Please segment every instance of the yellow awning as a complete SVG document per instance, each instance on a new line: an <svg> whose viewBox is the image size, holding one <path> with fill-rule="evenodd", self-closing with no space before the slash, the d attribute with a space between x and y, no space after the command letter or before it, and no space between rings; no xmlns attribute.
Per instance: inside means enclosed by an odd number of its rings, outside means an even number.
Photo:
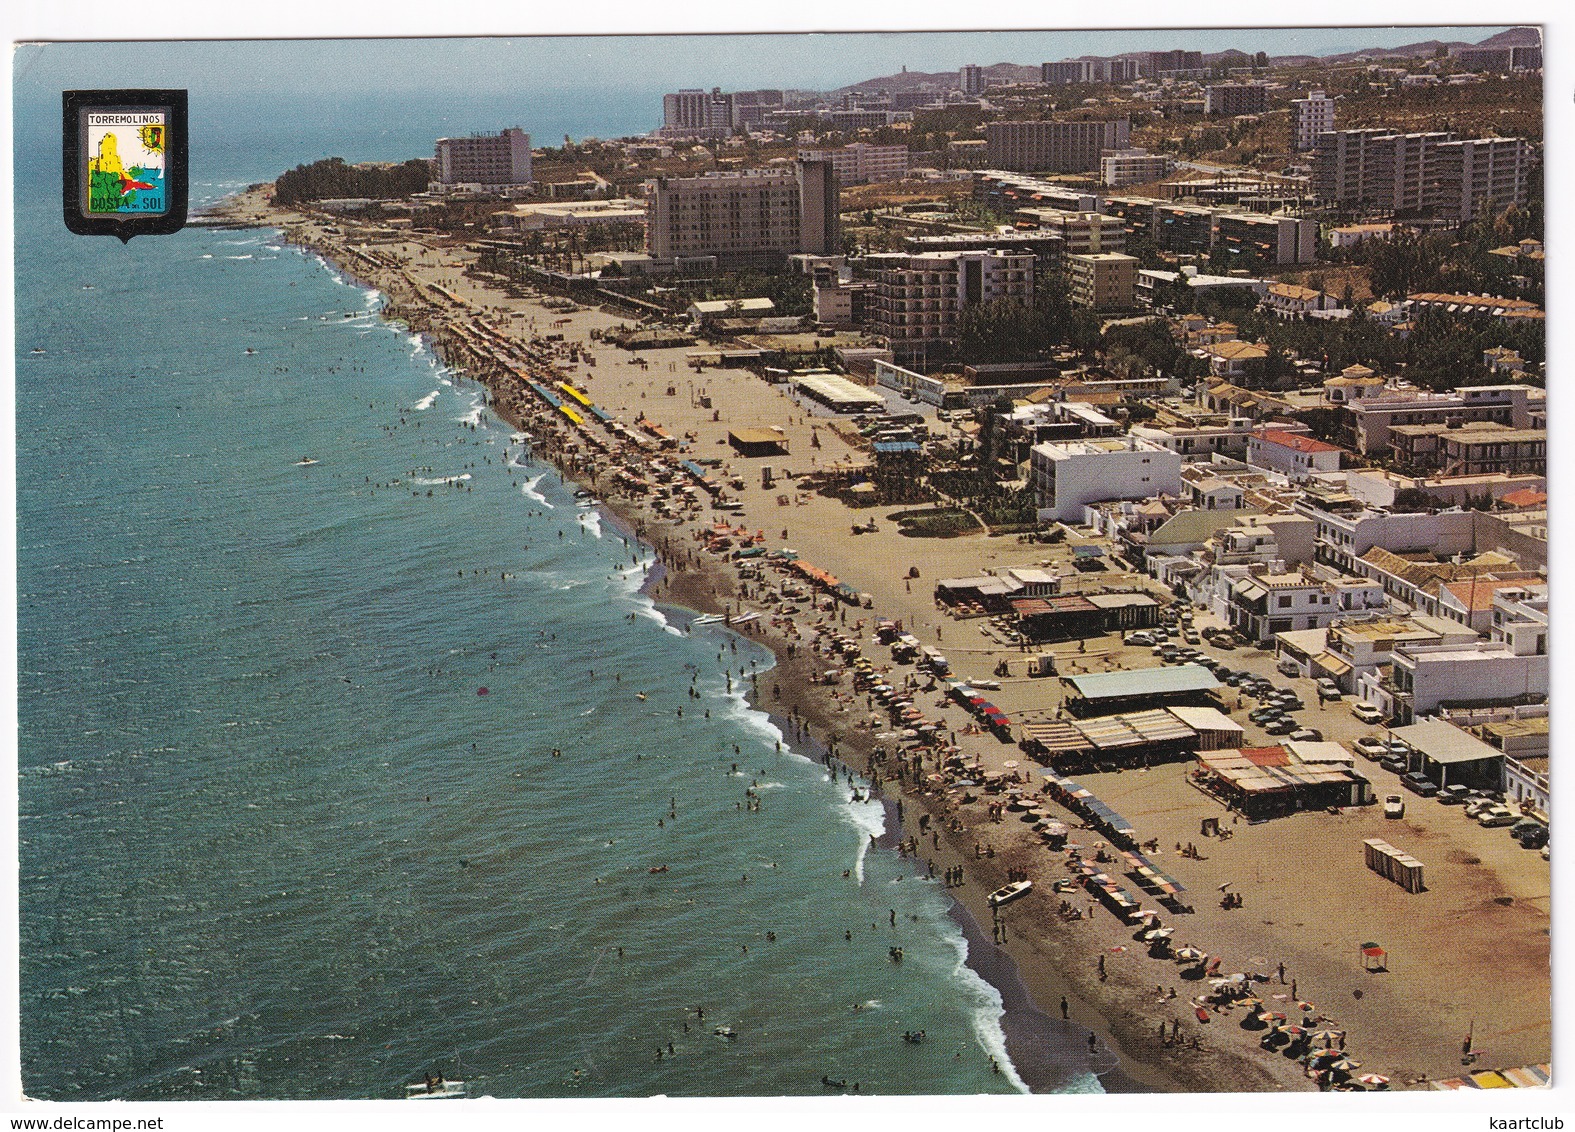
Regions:
<svg viewBox="0 0 1575 1132"><path fill-rule="evenodd" d="M560 404L559 408L563 415L577 425L584 425L584 419L576 410L569 406Z"/></svg>
<svg viewBox="0 0 1575 1132"><path fill-rule="evenodd" d="M1323 652L1312 658L1312 663L1323 669L1334 676L1342 676L1348 674L1352 669L1351 665L1329 652Z"/></svg>

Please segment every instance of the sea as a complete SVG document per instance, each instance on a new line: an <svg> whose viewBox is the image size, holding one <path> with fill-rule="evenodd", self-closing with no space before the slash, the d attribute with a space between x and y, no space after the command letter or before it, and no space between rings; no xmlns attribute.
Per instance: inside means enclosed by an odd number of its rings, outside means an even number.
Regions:
<svg viewBox="0 0 1575 1132"><path fill-rule="evenodd" d="M1002 994L967 965L969 945L947 890L889 847L890 816L744 700L744 688L773 661L759 645L640 592L654 555L596 510L485 406L483 391L380 310L384 297L270 231L187 230L130 241L69 235L60 219L59 94L35 68L16 91L16 360L20 1038L23 1091L50 1100L393 1098L431 1071L464 1081L473 1097L593 1097L1011 1093L1027 1088L1004 1048ZM195 207L320 155L394 161L431 152L431 135L395 101L345 128L236 101L193 105L192 192ZM612 135L649 127L651 95L639 112L564 104L543 135ZM1102 1091L1078 1032L1035 1070L1053 1092Z"/></svg>

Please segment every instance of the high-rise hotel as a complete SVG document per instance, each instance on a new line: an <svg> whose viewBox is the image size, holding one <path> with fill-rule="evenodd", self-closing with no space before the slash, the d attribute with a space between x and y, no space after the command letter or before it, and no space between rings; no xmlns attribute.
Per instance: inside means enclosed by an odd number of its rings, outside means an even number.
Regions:
<svg viewBox="0 0 1575 1132"><path fill-rule="evenodd" d="M530 135L516 126L494 135L475 135L463 138L440 138L436 140L434 163L438 181L444 185L477 184L487 187L515 186L529 184L532 178Z"/></svg>
<svg viewBox="0 0 1575 1132"><path fill-rule="evenodd" d="M714 172L692 177L662 177L648 183L649 211L648 237L650 253L658 259L715 256L720 267L767 266L780 257L797 253L832 255L838 251L838 185L829 160L800 160L791 168Z"/></svg>

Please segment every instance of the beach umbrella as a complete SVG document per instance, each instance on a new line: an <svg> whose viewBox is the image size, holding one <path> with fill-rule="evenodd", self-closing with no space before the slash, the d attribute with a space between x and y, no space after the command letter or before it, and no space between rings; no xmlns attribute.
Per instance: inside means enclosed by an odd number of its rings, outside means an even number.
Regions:
<svg viewBox="0 0 1575 1132"><path fill-rule="evenodd" d="M1332 1047L1336 1046L1340 1036L1338 1031L1327 1029L1312 1032L1310 1039L1311 1041L1319 1043L1326 1047Z"/></svg>
<svg viewBox="0 0 1575 1132"><path fill-rule="evenodd" d="M1283 1012L1269 1011L1261 1011L1257 1016L1262 1020L1268 1023L1278 1023L1287 1021L1287 1017ZM1300 1032L1300 1027L1295 1028Z"/></svg>
<svg viewBox="0 0 1575 1132"><path fill-rule="evenodd" d="M1389 1083L1389 1078L1385 1076L1377 1074L1370 1073L1359 1076L1356 1080L1361 1084L1380 1089L1386 1087Z"/></svg>
<svg viewBox="0 0 1575 1132"><path fill-rule="evenodd" d="M1175 957L1180 961L1187 962L1201 961L1207 957L1207 953L1195 947L1187 946L1178 950Z"/></svg>
<svg viewBox="0 0 1575 1132"><path fill-rule="evenodd" d="M1312 1003L1305 1001L1297 1001L1298 1010L1299 1009L1305 1012L1311 1012L1317 1008Z"/></svg>
<svg viewBox="0 0 1575 1132"><path fill-rule="evenodd" d="M1008 769L1015 769L1019 767L1020 763L1016 760L1008 760L1003 763L1004 767Z"/></svg>

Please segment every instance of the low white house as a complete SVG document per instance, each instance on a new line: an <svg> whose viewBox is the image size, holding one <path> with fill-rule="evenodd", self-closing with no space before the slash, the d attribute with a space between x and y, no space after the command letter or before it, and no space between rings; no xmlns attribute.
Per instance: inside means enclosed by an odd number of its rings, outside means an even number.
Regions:
<svg viewBox="0 0 1575 1132"><path fill-rule="evenodd" d="M1247 439L1246 462L1250 465L1280 472L1293 480L1304 480L1316 473L1339 471L1342 450L1336 446L1311 437L1278 430L1259 430Z"/></svg>

